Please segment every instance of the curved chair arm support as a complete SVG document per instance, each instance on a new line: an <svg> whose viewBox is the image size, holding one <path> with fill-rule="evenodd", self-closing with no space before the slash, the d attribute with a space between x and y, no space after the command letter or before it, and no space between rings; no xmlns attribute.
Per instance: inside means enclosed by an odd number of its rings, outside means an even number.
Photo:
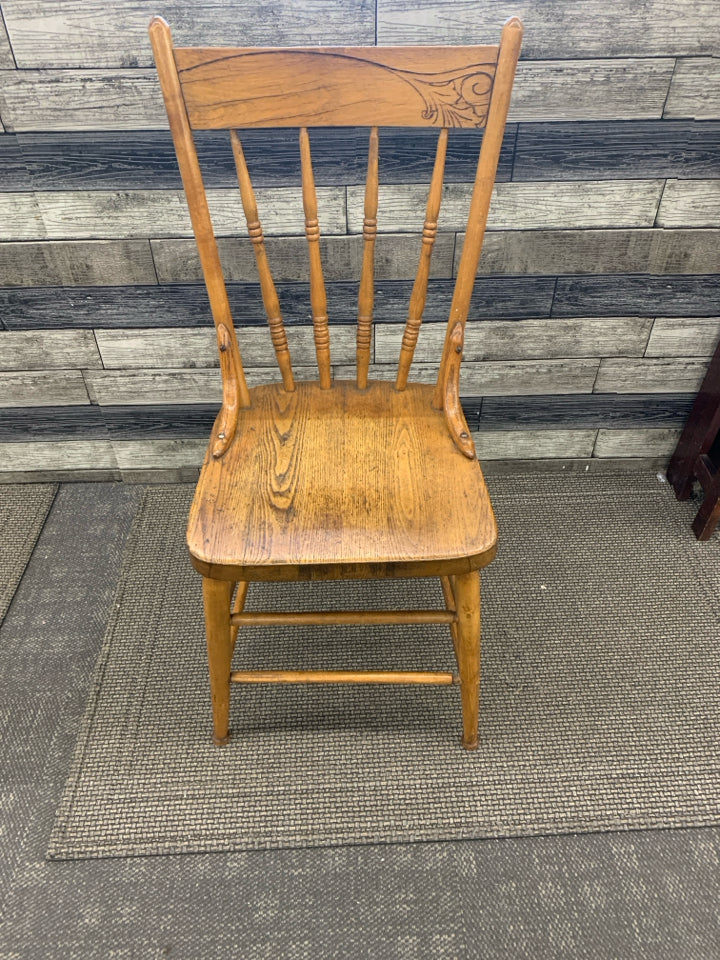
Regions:
<svg viewBox="0 0 720 960"><path fill-rule="evenodd" d="M448 359L445 365L442 390L443 400L443 408L448 429L455 444L462 454L471 459L475 459L476 455L475 447L466 421L463 413L459 395L459 378L464 339L464 325L459 321L453 326L449 339Z"/></svg>

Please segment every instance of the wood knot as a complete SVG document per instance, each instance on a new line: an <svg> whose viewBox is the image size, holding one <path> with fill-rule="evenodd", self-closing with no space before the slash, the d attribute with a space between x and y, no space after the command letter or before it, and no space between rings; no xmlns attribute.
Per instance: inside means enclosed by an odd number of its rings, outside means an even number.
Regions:
<svg viewBox="0 0 720 960"><path fill-rule="evenodd" d="M225 353L228 349L228 345L224 342L219 343L219 350L221 353Z"/></svg>

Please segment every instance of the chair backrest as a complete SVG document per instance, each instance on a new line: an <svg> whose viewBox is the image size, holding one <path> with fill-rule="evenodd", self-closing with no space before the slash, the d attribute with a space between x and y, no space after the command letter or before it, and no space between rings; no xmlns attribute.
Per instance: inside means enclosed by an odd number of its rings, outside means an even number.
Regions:
<svg viewBox="0 0 720 960"><path fill-rule="evenodd" d="M254 192L237 129L256 127L298 127L305 229L309 249L310 293L320 388L332 387L330 340L325 287L320 255L317 201L308 131L309 127L366 126L370 128L363 230L363 259L359 294L357 340L357 387L367 387L374 293L374 256L378 210L378 127L437 127L439 134L423 229L420 259L408 309L395 386L400 391L406 386L424 310L441 200L448 132L451 127L485 128L470 205L464 245L459 263L433 404L438 409L458 403L458 379L465 327L488 214L523 30L520 20L512 17L503 27L499 45L458 47L236 48L174 47L168 23L156 16L150 24L150 36L218 338L226 423L214 455L221 456L233 438L238 408L251 405L192 132L196 129L229 129L247 227L255 251L262 295L285 390L294 390L293 370L279 303L269 265ZM470 457L475 451L466 432L456 443Z"/></svg>

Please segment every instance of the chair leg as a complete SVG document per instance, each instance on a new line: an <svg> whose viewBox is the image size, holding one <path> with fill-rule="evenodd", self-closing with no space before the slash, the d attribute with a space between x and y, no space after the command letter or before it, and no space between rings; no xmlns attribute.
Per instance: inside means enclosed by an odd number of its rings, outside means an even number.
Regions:
<svg viewBox="0 0 720 960"><path fill-rule="evenodd" d="M229 707L231 660L232 654L230 615L230 605L233 587L232 582L203 578L203 592L209 669L214 729L213 742L218 746L225 745L229 739Z"/></svg>
<svg viewBox="0 0 720 960"><path fill-rule="evenodd" d="M458 576L454 579L454 588L458 617L458 639L457 650L460 678L463 724L463 732L462 745L467 749L476 749L478 744L479 687L480 669L480 576L478 570Z"/></svg>

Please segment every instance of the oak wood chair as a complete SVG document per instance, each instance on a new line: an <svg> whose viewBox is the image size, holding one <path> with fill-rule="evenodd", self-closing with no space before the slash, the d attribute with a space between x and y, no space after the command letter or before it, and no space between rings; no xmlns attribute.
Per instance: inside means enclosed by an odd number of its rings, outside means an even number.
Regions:
<svg viewBox="0 0 720 960"><path fill-rule="evenodd" d="M497 531L492 507L459 398L459 375L465 331L522 37L522 22L512 17L503 28L499 45L466 47L250 48L178 48L164 19L154 18L150 26L152 45L217 332L223 395L189 517L187 541L193 565L202 576L215 744L227 743L231 683L296 682L460 684L464 748L477 747L480 650L480 570L495 556ZM439 134L423 229L420 261L410 300L395 382L370 381L375 246L378 210L378 130L380 126L437 127ZM320 252L317 201L311 158L309 127L362 126L370 127L357 329L357 373L355 381L332 381L331 340ZM448 624L455 651L458 672L232 671L231 661L240 626L306 624ZM310 293L319 381L296 382L239 128L299 127L303 203L309 254ZM262 295L282 381L248 389L192 133L193 129L229 129L247 227L255 252ZM431 258L440 210L448 132L451 127L485 128L436 385L408 381L426 299ZM244 608L249 582L439 576L447 609L297 613L245 612Z"/></svg>

